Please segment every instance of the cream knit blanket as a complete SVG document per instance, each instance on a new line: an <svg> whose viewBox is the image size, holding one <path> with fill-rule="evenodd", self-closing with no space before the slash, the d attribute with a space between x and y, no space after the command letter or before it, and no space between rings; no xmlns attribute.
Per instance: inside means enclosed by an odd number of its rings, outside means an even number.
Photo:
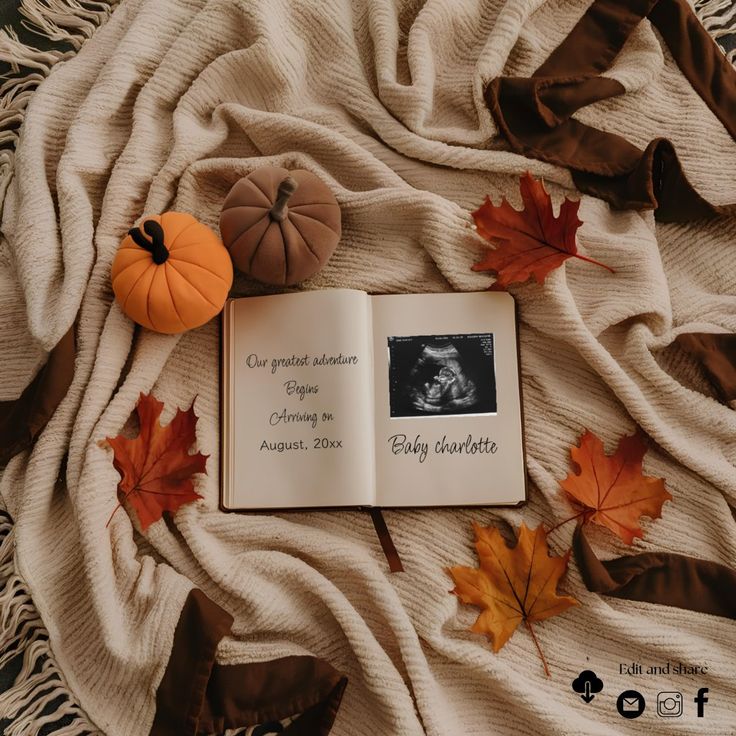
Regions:
<svg viewBox="0 0 736 736"><path fill-rule="evenodd" d="M218 650L222 662L244 662L306 652L322 657L351 680L333 731L337 736L521 734L736 733L736 622L700 614L588 594L573 563L562 588L583 604L537 627L553 673L546 680L530 638L520 630L498 655L468 629L477 612L450 595L449 564L475 564L470 523L553 524L571 514L556 482L569 471L569 447L588 426L612 448L617 437L640 424L656 443L645 459L646 474L664 477L674 498L637 548L680 552L736 566L736 412L710 398L695 367L670 343L682 331L736 331L736 226L732 220L689 226L655 226L651 213L613 212L601 201L583 196L579 241L584 252L617 268L615 275L572 258L545 282L515 289L521 313L521 354L531 495L526 507L510 510L404 511L385 514L408 572L389 576L367 514L348 512L242 516L218 513L218 339L216 322L177 338L136 329L112 301L110 265L122 235L141 214L176 209L191 212L216 228L222 199L236 179L265 164L311 169L330 185L342 206L344 232L332 261L305 288L344 286L380 293L484 289L490 278L469 271L481 248L468 214L485 196L515 198L519 173L544 176L556 203L574 191L567 171L504 152L482 98L484 84L501 73L529 75L567 33L588 5L588 0L268 0L127 0L75 58L57 66L30 102L3 216L4 245L0 259L0 335L3 342L2 398L12 398L80 312L74 384L31 453L15 457L2 475L0 492L16 523L16 564L40 611L60 667L92 721L109 736L147 734L180 609L193 584L235 616L234 634ZM693 182L712 203L736 201L736 146L680 74L645 21L610 70L629 94L584 110L579 118L643 145L657 134L671 137ZM172 527L160 521L142 538L122 511L106 530L118 480L109 452L96 442L121 431L141 391L153 391L170 412L197 397L199 450L210 454L209 475L197 482L204 499L179 511ZM706 665L707 676L627 676L618 667L631 663ZM615 712L616 695L633 686L650 702L646 717L627 722ZM605 681L604 692L588 706L569 688L574 676L590 667ZM653 703L660 690L683 690L686 712L682 719L658 720ZM630 552L605 532L590 537L603 558ZM696 720L692 698L699 687L711 688L705 718ZM570 524L553 537L557 553L569 545ZM236 280L234 294L252 293L252 283Z"/></svg>

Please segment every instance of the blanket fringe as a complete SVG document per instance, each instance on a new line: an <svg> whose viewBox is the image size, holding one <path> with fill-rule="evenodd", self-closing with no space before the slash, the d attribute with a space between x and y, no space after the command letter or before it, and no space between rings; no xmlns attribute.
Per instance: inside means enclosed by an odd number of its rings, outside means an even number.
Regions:
<svg viewBox="0 0 736 736"><path fill-rule="evenodd" d="M283 719L278 722L274 722L270 724L264 724L235 729L226 730L222 736L276 736L282 732L286 727L296 720L298 716L294 716Z"/></svg>
<svg viewBox="0 0 736 736"><path fill-rule="evenodd" d="M7 736L28 736L39 733L46 725L59 724L53 732L55 736L85 736L102 734L91 723L77 703L53 657L45 627L21 578L14 571L14 533L11 518L0 510L0 671L21 659L20 669L10 690L0 693L0 718L12 719L2 732Z"/></svg>
<svg viewBox="0 0 736 736"><path fill-rule="evenodd" d="M77 52L81 46L109 16L114 3L89 0L82 2L75 0L22 0L18 11L24 18L22 25L28 30L52 40L68 43Z"/></svg>
<svg viewBox="0 0 736 736"><path fill-rule="evenodd" d="M5 149L0 167L0 203L12 175L13 167L13 150L17 142L18 134L31 95L48 75L55 64L75 55L82 45L109 16L119 0L102 1L96 0L21 0L18 10L23 19L20 24L28 31L45 38L54 43L65 44L66 49L41 50L20 40L15 30L9 26L0 30L0 61L8 63L11 71L0 78L0 148Z"/></svg>
<svg viewBox="0 0 736 736"><path fill-rule="evenodd" d="M705 28L724 50L728 61L732 63L736 62L736 31L734 27L736 23L736 4L731 0L695 0L694 7L695 13ZM729 51L725 49L731 47Z"/></svg>

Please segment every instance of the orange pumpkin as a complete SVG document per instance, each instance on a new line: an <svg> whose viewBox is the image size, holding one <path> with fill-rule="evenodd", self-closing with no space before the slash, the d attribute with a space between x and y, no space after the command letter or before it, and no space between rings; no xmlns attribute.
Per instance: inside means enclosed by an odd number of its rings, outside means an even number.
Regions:
<svg viewBox="0 0 736 736"><path fill-rule="evenodd" d="M112 264L111 279L115 297L124 312L136 323L160 333L173 334L195 328L207 322L221 311L232 283L233 275L232 262L228 252L216 234L208 227L189 214L176 212L167 212L163 214L146 217L139 227L133 228L123 240Z"/></svg>

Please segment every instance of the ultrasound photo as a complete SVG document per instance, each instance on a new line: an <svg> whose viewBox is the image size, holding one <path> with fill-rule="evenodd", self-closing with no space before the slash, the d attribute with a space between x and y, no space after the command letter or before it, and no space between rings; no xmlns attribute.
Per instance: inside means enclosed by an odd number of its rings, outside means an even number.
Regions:
<svg viewBox="0 0 736 736"><path fill-rule="evenodd" d="M396 337L388 337L389 369L390 413L391 418L488 414L495 414L497 410L493 333L452 335Z"/></svg>

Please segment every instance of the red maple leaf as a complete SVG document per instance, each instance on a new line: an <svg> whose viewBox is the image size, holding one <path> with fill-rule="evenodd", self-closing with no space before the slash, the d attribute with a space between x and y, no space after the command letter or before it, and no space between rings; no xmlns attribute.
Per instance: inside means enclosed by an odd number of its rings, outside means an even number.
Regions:
<svg viewBox="0 0 736 736"><path fill-rule="evenodd" d="M582 223L577 216L580 202L566 198L561 205L559 215L554 217L551 199L541 180L535 180L528 171L520 180L520 191L524 207L520 211L513 208L504 197L500 206L495 206L488 197L478 210L472 213L479 235L496 245L495 249L488 249L484 259L472 267L474 271L494 271L498 276L493 288L500 289L514 283L523 283L533 278L541 284L548 273L559 266L568 258L574 257L599 265L613 273L613 269L599 262L578 253L576 243L576 231Z"/></svg>
<svg viewBox="0 0 736 736"><path fill-rule="evenodd" d="M106 440L114 451L113 465L122 477L117 487L119 503L112 514L126 501L135 510L143 531L161 518L164 511L174 512L182 505L202 497L195 492L191 476L195 473L205 473L207 456L198 453L191 455L187 453L196 439L195 431L197 420L192 407L185 411L179 409L170 423L163 428L158 420L165 405L152 396L141 393L136 409L139 418L140 430L137 437L129 440L121 435Z"/></svg>

